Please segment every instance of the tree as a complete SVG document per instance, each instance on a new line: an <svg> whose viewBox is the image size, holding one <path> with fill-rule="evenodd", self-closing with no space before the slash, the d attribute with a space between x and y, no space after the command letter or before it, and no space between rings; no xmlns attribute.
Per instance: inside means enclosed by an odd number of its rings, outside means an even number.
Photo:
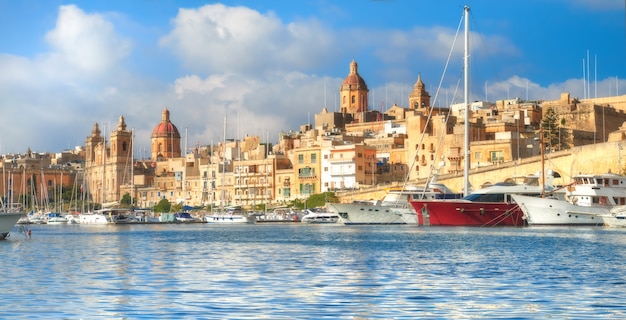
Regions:
<svg viewBox="0 0 626 320"><path fill-rule="evenodd" d="M541 123L541 127L543 130L543 141L546 146L547 150L561 150L569 148L567 141L569 140L569 134L568 130L564 127L565 123L565 119L560 119L552 107L548 107L545 111Z"/></svg>
<svg viewBox="0 0 626 320"><path fill-rule="evenodd" d="M120 201L120 203L126 207L129 207L131 204L131 198L129 193L125 193L122 197Z"/></svg>
<svg viewBox="0 0 626 320"><path fill-rule="evenodd" d="M336 202L339 200L338 199L334 192L326 192L312 195L308 198L307 198L305 202L307 208L317 207L321 207L325 205L327 202Z"/></svg>
<svg viewBox="0 0 626 320"><path fill-rule="evenodd" d="M170 212L171 205L169 201L167 199L163 199L154 207L154 211L157 212Z"/></svg>

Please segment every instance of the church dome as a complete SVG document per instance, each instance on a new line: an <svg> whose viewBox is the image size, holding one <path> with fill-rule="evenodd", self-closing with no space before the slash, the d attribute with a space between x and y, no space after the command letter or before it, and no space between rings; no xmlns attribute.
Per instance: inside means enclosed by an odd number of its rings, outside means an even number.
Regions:
<svg viewBox="0 0 626 320"><path fill-rule="evenodd" d="M156 125L152 133L152 138L162 137L175 138L181 138L180 134L176 126L170 121L169 116L170 115L169 111L166 107L162 113L162 121Z"/></svg>
<svg viewBox="0 0 626 320"><path fill-rule="evenodd" d="M349 87L353 89L367 89L367 86L363 78L359 75L358 71L358 67L357 63L353 60L350 65L350 72L346 78L344 80L342 84L342 88L347 88Z"/></svg>

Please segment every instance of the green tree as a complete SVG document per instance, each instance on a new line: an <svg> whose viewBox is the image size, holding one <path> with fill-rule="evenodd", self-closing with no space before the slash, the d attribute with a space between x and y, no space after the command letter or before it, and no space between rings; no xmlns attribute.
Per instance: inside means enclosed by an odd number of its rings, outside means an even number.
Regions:
<svg viewBox="0 0 626 320"><path fill-rule="evenodd" d="M311 196L305 200L307 209L308 208L319 207L325 206L326 202L336 202L339 200L338 199L334 192L325 192L323 193L311 195Z"/></svg>
<svg viewBox="0 0 626 320"><path fill-rule="evenodd" d="M169 201L167 199L163 199L154 207L154 211L163 213L164 212L170 212L171 205Z"/></svg>
<svg viewBox="0 0 626 320"><path fill-rule="evenodd" d="M173 212L179 212L183 211L183 205L179 203L175 203L170 206L170 210Z"/></svg>
<svg viewBox="0 0 626 320"><path fill-rule="evenodd" d="M125 193L122 197L120 201L120 205L121 204L126 207L129 207L131 204L131 197L129 193Z"/></svg>
<svg viewBox="0 0 626 320"><path fill-rule="evenodd" d="M564 127L566 123L564 119L560 119L558 115L552 107L548 107L545 111L541 123L541 127L543 130L543 141L545 145L544 147L549 150L561 150L569 148L568 140L569 142L569 131Z"/></svg>

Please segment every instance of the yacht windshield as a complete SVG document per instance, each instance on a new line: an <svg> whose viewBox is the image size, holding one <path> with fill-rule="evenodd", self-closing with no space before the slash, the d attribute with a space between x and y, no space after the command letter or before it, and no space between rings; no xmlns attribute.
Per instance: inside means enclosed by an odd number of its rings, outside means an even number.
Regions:
<svg viewBox="0 0 626 320"><path fill-rule="evenodd" d="M470 194L463 199L466 200L474 202L504 202L504 194L500 193L494 193L482 194L477 193L473 194Z"/></svg>

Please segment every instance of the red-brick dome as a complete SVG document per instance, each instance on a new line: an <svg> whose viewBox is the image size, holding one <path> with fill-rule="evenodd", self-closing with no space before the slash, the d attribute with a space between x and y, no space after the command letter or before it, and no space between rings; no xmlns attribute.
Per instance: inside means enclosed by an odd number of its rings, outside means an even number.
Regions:
<svg viewBox="0 0 626 320"><path fill-rule="evenodd" d="M353 60L350 65L350 72L346 78L344 80L342 84L342 88L345 88L349 86L353 89L363 89L367 90L367 86L364 80L358 73L358 67L357 63Z"/></svg>
<svg viewBox="0 0 626 320"><path fill-rule="evenodd" d="M170 115L169 111L166 107L162 113L162 121L156 125L152 133L152 138L162 137L175 138L181 138L180 134L176 126L170 121L169 116Z"/></svg>

